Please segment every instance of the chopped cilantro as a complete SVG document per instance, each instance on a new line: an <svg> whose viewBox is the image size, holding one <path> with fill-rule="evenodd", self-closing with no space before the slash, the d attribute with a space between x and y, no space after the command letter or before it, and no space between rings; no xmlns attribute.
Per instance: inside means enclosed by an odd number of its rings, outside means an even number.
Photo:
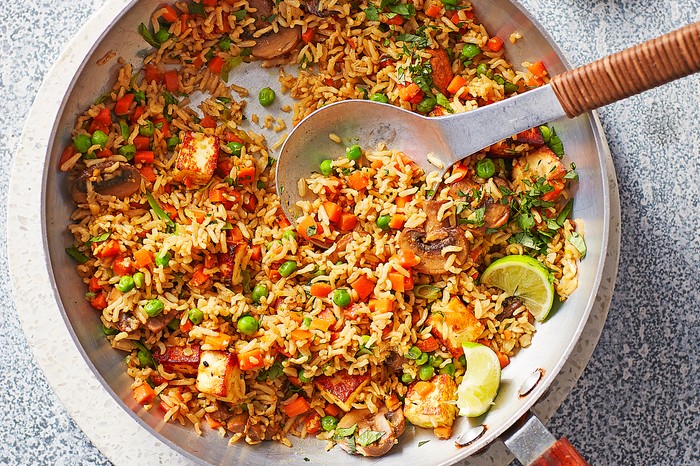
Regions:
<svg viewBox="0 0 700 466"><path fill-rule="evenodd" d="M429 39L424 35L420 35L405 33L406 34L401 34L396 37L396 40L414 44L417 49L423 49L429 46Z"/></svg>
<svg viewBox="0 0 700 466"><path fill-rule="evenodd" d="M357 443L362 446L366 446L370 444L375 442L385 435L385 432L377 431L372 431L368 430L363 432L359 435L357 439Z"/></svg>
<svg viewBox="0 0 700 466"><path fill-rule="evenodd" d="M424 445L429 442L431 441L429 440L423 440L425 441L421 441L418 443L418 447L420 447Z"/></svg>
<svg viewBox="0 0 700 466"><path fill-rule="evenodd" d="M374 4L370 4L367 8L363 10L368 21L378 21L380 20L379 16L379 12Z"/></svg>
<svg viewBox="0 0 700 466"><path fill-rule="evenodd" d="M578 250L581 255L581 258L584 258L586 256L587 250L585 242L583 238L580 234L576 232L572 232L567 240Z"/></svg>

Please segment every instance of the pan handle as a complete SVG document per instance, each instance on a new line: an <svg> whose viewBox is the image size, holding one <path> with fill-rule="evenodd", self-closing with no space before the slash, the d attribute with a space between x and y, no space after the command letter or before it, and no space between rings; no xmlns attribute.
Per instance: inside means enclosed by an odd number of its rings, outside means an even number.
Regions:
<svg viewBox="0 0 700 466"><path fill-rule="evenodd" d="M503 435L503 440L506 446L524 466L588 466L588 462L583 457L571 444L565 437L557 440L534 414L528 413Z"/></svg>
<svg viewBox="0 0 700 466"><path fill-rule="evenodd" d="M573 117L685 76L700 71L700 21L677 30L564 73L553 77L550 83L568 117Z"/></svg>

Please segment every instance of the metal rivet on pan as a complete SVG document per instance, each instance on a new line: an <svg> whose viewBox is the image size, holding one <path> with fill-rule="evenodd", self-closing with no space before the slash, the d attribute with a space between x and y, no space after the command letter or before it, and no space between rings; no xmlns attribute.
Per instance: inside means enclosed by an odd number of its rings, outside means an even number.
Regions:
<svg viewBox="0 0 700 466"><path fill-rule="evenodd" d="M518 392L520 397L527 396L536 386L540 381L544 373L544 369L537 369L525 379Z"/></svg>
<svg viewBox="0 0 700 466"><path fill-rule="evenodd" d="M455 444L459 447L463 447L468 445L472 443L478 439L486 432L487 428L484 424L468 429L461 434L457 439Z"/></svg>

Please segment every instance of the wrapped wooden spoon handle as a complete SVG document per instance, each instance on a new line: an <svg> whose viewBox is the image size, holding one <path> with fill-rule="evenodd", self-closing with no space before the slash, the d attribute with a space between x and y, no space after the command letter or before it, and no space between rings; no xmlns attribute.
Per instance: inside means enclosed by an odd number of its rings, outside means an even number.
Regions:
<svg viewBox="0 0 700 466"><path fill-rule="evenodd" d="M550 83L567 115L573 117L694 73L700 71L700 21L680 29L556 76L552 78Z"/></svg>

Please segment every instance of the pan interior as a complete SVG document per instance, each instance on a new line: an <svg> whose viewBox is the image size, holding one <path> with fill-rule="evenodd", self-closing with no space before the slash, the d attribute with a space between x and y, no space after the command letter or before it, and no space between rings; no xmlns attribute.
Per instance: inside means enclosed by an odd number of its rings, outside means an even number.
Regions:
<svg viewBox="0 0 700 466"><path fill-rule="evenodd" d="M502 385L494 407L484 417L474 420L460 419L455 426L453 440L438 441L428 430L409 428L391 453L376 460L377 464L401 464L408 456L417 464L451 463L477 451L493 440L528 409L545 390L565 361L583 328L595 298L606 248L608 215L607 187L602 136L590 115L574 119L553 122L564 144L568 160L575 163L580 179L575 197L573 216L583 220L588 254L579 269L579 287L566 303L557 308L544 324L539 324L531 347L519 352L503 373ZM131 380L125 373L122 353L112 349L102 333L99 318L84 300L85 286L73 271L74 263L63 251L73 240L67 229L73 207L65 175L50 169L44 171L43 212L45 245L56 297L76 343L97 376L116 401L160 438L194 459L208 464L237 463L260 465L275 462L299 462L304 457L315 463L357 464L362 459L348 455L337 448L325 453L325 442L293 439L293 449L269 441L251 448L243 443L232 445L209 429L199 437L191 427L162 422L162 414L157 408L147 412L134 402L130 387ZM55 167L71 132L76 117L92 104L94 98L110 89L119 66L114 59L101 66L96 65L98 60L112 52L135 65L146 44L137 32L137 25L150 16L153 3L136 1L131 3L104 33L78 70L55 123L53 138L46 155L45 166ZM516 43L508 45L509 59L514 64L544 60L551 74L559 74L567 67L551 40L519 6L506 0L494 0L480 5L477 13L491 34L506 37L517 31L524 37ZM276 70L265 70L254 64L233 72L232 82L259 88L262 81L277 89ZM467 448L455 448L454 439L470 426L482 423L488 426L486 434ZM536 369L542 369L545 375L542 382L527 396L522 398L517 395L520 384ZM421 440L432 441L419 448Z"/></svg>

